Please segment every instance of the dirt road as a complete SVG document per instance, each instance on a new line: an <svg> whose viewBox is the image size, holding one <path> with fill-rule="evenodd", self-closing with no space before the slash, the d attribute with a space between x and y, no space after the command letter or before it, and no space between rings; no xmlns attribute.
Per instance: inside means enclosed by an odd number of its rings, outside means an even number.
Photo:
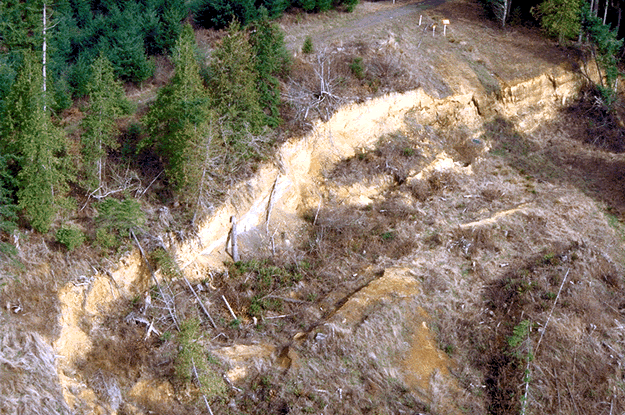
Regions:
<svg viewBox="0 0 625 415"><path fill-rule="evenodd" d="M401 4L397 3L391 8L387 8L371 13L342 27L338 27L332 30L326 32L315 38L321 41L328 39L333 39L351 35L356 33L369 32L377 26L387 25L391 20L409 18L414 15L414 19L418 19L418 13L430 8L436 7L444 3L447 0L426 0L424 1L414 2L407 4Z"/></svg>

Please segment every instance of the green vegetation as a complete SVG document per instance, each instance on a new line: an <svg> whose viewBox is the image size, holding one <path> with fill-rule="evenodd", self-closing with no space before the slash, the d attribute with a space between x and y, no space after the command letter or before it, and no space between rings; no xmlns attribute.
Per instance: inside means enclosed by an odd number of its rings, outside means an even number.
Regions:
<svg viewBox="0 0 625 415"><path fill-rule="evenodd" d="M547 35L558 39L559 43L563 44L572 41L577 41L579 46L590 51L591 58L596 64L600 76L596 88L605 107L610 110L615 102L619 75L618 62L623 56L619 57L623 42L618 36L623 5L596 1L590 2L583 0L544 0L535 5L530 3L522 4L515 3L512 11L512 0L479 0L490 16L505 26L507 21L514 15L515 24L539 24Z"/></svg>
<svg viewBox="0 0 625 415"><path fill-rule="evenodd" d="M582 2L581 0L546 0L539 4L535 10L535 16L540 21L541 25L549 35L557 38L561 44L567 39L572 39L578 35L581 27L581 16L580 9Z"/></svg>
<svg viewBox="0 0 625 415"><path fill-rule="evenodd" d="M357 57L352 60L352 62L350 65L350 69L352 73L356 78L360 80L364 79L365 76L364 71L363 60L361 57Z"/></svg>
<svg viewBox="0 0 625 415"><path fill-rule="evenodd" d="M207 28L222 29L228 27L234 19L245 26L257 20L262 19L264 14L273 19L280 17L288 8L300 8L307 12L323 12L340 7L344 7L346 11L351 12L359 0L261 0L257 1L249 0L196 0L192 7L194 17L197 24Z"/></svg>
<svg viewBox="0 0 625 415"><path fill-rule="evenodd" d="M180 276L181 274L180 270L175 260L171 254L165 249L160 246L150 253L150 259L157 269L160 269L161 273L167 278L172 279Z"/></svg>
<svg viewBox="0 0 625 415"><path fill-rule="evenodd" d="M52 88L58 104L64 107L71 105L71 95L86 95L90 74L90 66L101 53L111 62L117 76L129 81L140 82L152 75L154 67L147 56L167 52L173 45L180 31L180 21L188 15L188 8L184 0L152 0L105 2L90 0L75 1L57 0L46 5L49 18L47 29L49 52L49 71ZM0 55L14 71L21 65L18 50L41 50L42 38L42 21L43 1L25 2L8 1L0 3L0 38L6 49L0 50Z"/></svg>
<svg viewBox="0 0 625 415"><path fill-rule="evenodd" d="M265 311L275 311L280 312L283 308L283 301L280 296L273 294L281 289L290 287L302 280L303 276L301 270L307 265L290 264L286 266L280 266L276 265L270 260L253 260L249 261L242 261L229 264L229 275L236 281L244 280L237 287L237 292L244 292L247 290L251 290L253 294L248 309L248 314L252 317L262 317Z"/></svg>
<svg viewBox="0 0 625 415"><path fill-rule="evenodd" d="M17 206L13 203L11 195L11 189L14 185L14 181L7 168L7 158L0 154L0 232L5 232L9 234L13 232L17 226L16 222L17 218L16 210Z"/></svg>
<svg viewBox="0 0 625 415"><path fill-rule="evenodd" d="M278 1L265 1L254 15L253 26L245 27L229 19L229 35L218 44L207 64L206 80L201 78L194 32L191 27L179 24L189 11L189 5L181 0L126 1L102 4L89 0L75 2L60 0L46 5L47 18L44 56L43 3L3 2L0 6L0 228L4 235L11 233L20 220L41 233L60 228L59 220L77 203L68 197L70 188L99 202L95 224L95 243L106 249L116 247L128 234L128 230L143 223L145 215L126 211L140 221L120 226L118 219L105 218L115 202L123 209L131 207L129 193L138 178L129 168L141 170L146 159L150 168L163 168L165 173L158 185L172 185L169 191L190 211L200 205L212 205L206 193L219 177L231 175L244 160L259 159L271 141L271 129L282 124L280 82L290 72L290 58L284 46L284 34L269 19L280 14L289 4ZM151 76L154 64L147 56L170 52L175 69L173 79L159 92L155 102L128 124L122 119L133 111L121 81L141 82ZM71 114L85 114L71 123L68 140L58 111L73 105L72 97L87 96ZM124 202L104 198L121 191ZM131 156L138 150L139 158Z"/></svg>
<svg viewBox="0 0 625 415"><path fill-rule="evenodd" d="M251 29L250 41L255 57L256 87L259 92L259 103L265 114L265 124L271 127L277 127L281 122L279 107L281 103L279 77L289 73L291 60L284 44L284 35L278 26L268 21L267 15L254 24Z"/></svg>
<svg viewBox="0 0 625 415"><path fill-rule="evenodd" d="M104 167L107 150L117 148L120 144L115 140L118 130L115 121L121 116L127 113L130 107L130 103L125 96L125 92L121 84L115 77L113 67L106 57L100 55L93 64L91 68L91 79L87 86L90 103L82 123L85 133L81 136L85 178L84 176L85 186L99 196L102 194Z"/></svg>
<svg viewBox="0 0 625 415"><path fill-rule="evenodd" d="M62 227L56 231L56 240L60 243L66 246L69 251L73 251L73 250L81 245L85 240L85 236L83 232L79 229L70 225L69 227Z"/></svg>
<svg viewBox="0 0 625 415"><path fill-rule="evenodd" d="M305 39L305 40L302 47L302 53L306 54L310 54L314 52L314 47L312 42L312 38L309 36L308 35Z"/></svg>
<svg viewBox="0 0 625 415"><path fill-rule="evenodd" d="M96 218L96 223L110 235L116 235L123 238L130 237L130 232L139 228L146 223L146 219L145 215L141 209L139 203L134 199L126 199L122 201L112 198L108 198L97 204L98 214ZM100 234L102 241L111 242L110 238Z"/></svg>
<svg viewBox="0 0 625 415"><path fill-rule="evenodd" d="M139 148L151 147L164 158L166 172L174 186L190 199L196 198L201 186L210 149L212 116L208 104L208 97L201 80L195 54L196 45L193 30L189 25L185 25L174 50L174 57L175 73L171 82L160 90L155 104L151 107L146 119L148 136Z"/></svg>
<svg viewBox="0 0 625 415"><path fill-rule="evenodd" d="M1 127L0 151L6 156L10 156L8 169L13 170L16 181L18 206L34 229L44 233L48 231L54 219L67 188L67 175L63 173L62 159L65 148L65 136L63 131L54 125L46 109L46 98L43 93L42 70L33 53L28 52L24 54L23 63L11 88Z"/></svg>
<svg viewBox="0 0 625 415"><path fill-rule="evenodd" d="M616 98L617 84L620 73L618 67L618 59L617 57L623 46L623 39L617 39L617 31L610 28L610 26L603 24L602 20L591 12L587 5L582 8L583 24L584 31L590 43L592 50L592 55L596 62L600 77L600 81L597 87L607 107L611 108Z"/></svg>
<svg viewBox="0 0 625 415"><path fill-rule="evenodd" d="M199 393L209 399L219 396L226 396L228 391L226 384L220 375L214 370L211 367L209 359L200 341L200 321L196 319L189 319L180 324L180 332L178 336L179 349L175 364L175 368L176 376L183 381L195 383L199 389Z"/></svg>
<svg viewBox="0 0 625 415"><path fill-rule="evenodd" d="M242 154L248 158L253 155L253 150L248 145L254 136L261 133L266 120L260 102L260 94L257 88L258 75L255 69L254 52L250 43L248 33L242 29L241 25L235 21L228 27L228 34L214 52L210 65L210 76L208 84L211 101L211 107L215 109L219 116L221 133L225 138L225 142L236 152Z"/></svg>

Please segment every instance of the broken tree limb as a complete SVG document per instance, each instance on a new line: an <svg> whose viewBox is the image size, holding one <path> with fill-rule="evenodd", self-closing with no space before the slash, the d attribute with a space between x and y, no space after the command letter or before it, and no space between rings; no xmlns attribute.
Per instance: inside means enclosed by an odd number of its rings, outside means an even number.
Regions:
<svg viewBox="0 0 625 415"><path fill-rule="evenodd" d="M175 326L178 331L180 330L177 320L175 311L174 307L171 303L173 296L167 297L164 293L160 284L159 284L154 271L151 265L147 259L146 255L133 230L130 231L130 232L140 250L142 256L150 273L152 278L155 285L158 289L162 299L165 303L166 307Z"/></svg>
<svg viewBox="0 0 625 415"><path fill-rule="evenodd" d="M215 323L210 314L205 307L203 303L189 282L187 278L183 276L183 278L188 287L191 291L198 302L204 313L208 318L212 325L215 329L217 328Z"/></svg>
<svg viewBox="0 0 625 415"><path fill-rule="evenodd" d="M563 287L569 274L570 270L570 268L569 268L566 273L562 282L555 300L547 320L543 329L535 350L534 355L535 356L537 355L542 339L545 333L550 320L557 303Z"/></svg>
<svg viewBox="0 0 625 415"><path fill-rule="evenodd" d="M201 391L202 386L201 382L193 357L191 358L192 362L192 367L194 376L198 385ZM202 394L203 399L206 406L208 410L210 415L213 415L213 413L206 397L205 394Z"/></svg>
<svg viewBox="0 0 625 415"><path fill-rule="evenodd" d="M231 220L232 226L230 234L231 251L231 255L233 259L234 262L239 262L240 258L239 259L238 246L237 238L236 217L232 215Z"/></svg>
<svg viewBox="0 0 625 415"><path fill-rule="evenodd" d="M267 211L265 226L267 236L269 233L269 223L274 202L274 196L277 185L278 180L278 176L274 182L270 196L268 204Z"/></svg>
<svg viewBox="0 0 625 415"><path fill-rule="evenodd" d="M228 309L234 320L237 320L237 318L231 307L229 303L225 297L226 296L222 295L222 298L226 305Z"/></svg>

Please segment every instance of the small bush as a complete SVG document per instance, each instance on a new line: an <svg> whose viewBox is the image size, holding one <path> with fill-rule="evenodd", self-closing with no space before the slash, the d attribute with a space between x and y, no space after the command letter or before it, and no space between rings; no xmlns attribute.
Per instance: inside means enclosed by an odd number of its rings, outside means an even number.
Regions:
<svg viewBox="0 0 625 415"><path fill-rule="evenodd" d="M99 214L96 218L96 222L108 230L118 232L121 237L125 237L129 236L132 229L140 227L145 224L146 220L145 214L141 209L139 203L134 199L126 199L121 201L111 198L107 198L98 205Z"/></svg>
<svg viewBox="0 0 625 415"><path fill-rule="evenodd" d="M354 11L355 8L358 3L358 0L343 0L343 5L344 3L346 7L346 11L350 13Z"/></svg>
<svg viewBox="0 0 625 415"><path fill-rule="evenodd" d="M364 79L365 75L364 72L363 59L360 57L355 57L349 67L352 73L356 78L360 80Z"/></svg>
<svg viewBox="0 0 625 415"><path fill-rule="evenodd" d="M305 39L305 40L302 47L302 53L306 54L310 54L314 52L314 49L311 37L309 36L308 35Z"/></svg>
<svg viewBox="0 0 625 415"><path fill-rule="evenodd" d="M120 244L118 239L115 234L111 233L107 229L103 228L98 228L96 231L96 243L104 249L113 249L118 248Z"/></svg>
<svg viewBox="0 0 625 415"><path fill-rule="evenodd" d="M199 341L201 336L200 329L200 321L196 319L190 319L183 322L180 327L180 332L178 340L180 345L179 353L176 359L175 370L177 377L182 380L190 382L196 381L200 393L209 399L219 396L226 396L227 392L226 384L218 373L210 367L210 360Z"/></svg>
<svg viewBox="0 0 625 415"><path fill-rule="evenodd" d="M150 258L156 267L161 270L163 276L170 278L174 278L180 276L180 270L177 264L171 254L166 250L161 247L157 248L151 253Z"/></svg>
<svg viewBox="0 0 625 415"><path fill-rule="evenodd" d="M85 235L81 230L74 227L63 227L58 229L56 233L56 240L60 243L66 246L69 251L72 251L83 243L85 239Z"/></svg>

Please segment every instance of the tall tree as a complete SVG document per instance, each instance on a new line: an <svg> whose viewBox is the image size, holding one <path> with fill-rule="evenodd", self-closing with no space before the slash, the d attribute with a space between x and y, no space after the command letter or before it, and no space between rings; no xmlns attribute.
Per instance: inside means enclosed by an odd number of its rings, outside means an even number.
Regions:
<svg viewBox="0 0 625 415"><path fill-rule="evenodd" d="M623 40L617 39L617 32L602 22L602 19L593 13L586 4L583 9L583 16L584 28L592 47L592 52L599 74L599 79L598 88L602 95L608 107L611 107L614 100L617 88L617 81L620 74L618 67L617 56L623 45Z"/></svg>
<svg viewBox="0 0 625 415"><path fill-rule="evenodd" d="M542 26L547 32L551 36L557 37L561 43L578 35L581 25L581 8L582 4L581 0L544 0L534 11L535 17L540 21Z"/></svg>
<svg viewBox="0 0 625 415"><path fill-rule="evenodd" d="M246 32L242 30L240 24L234 20L229 27L227 35L213 52L210 68L209 90L212 103L219 115L223 131L227 132L227 142L238 151L244 152L248 150L245 137L251 134L259 134L265 124L265 115L261 109L259 92L257 88L257 74L254 59L254 53Z"/></svg>
<svg viewBox="0 0 625 415"><path fill-rule="evenodd" d="M168 176L178 190L182 190L187 202L191 202L201 190L206 171L208 157L210 152L211 124L212 116L209 110L207 94L202 82L196 57L196 46L194 34L191 26L187 24L183 29L174 49L173 58L176 72L170 83L160 90L156 102L150 109L146 121L150 138L142 143L140 148L153 147L164 159Z"/></svg>
<svg viewBox="0 0 625 415"><path fill-rule="evenodd" d="M9 93L7 107L2 125L3 136L1 146L3 154L13 154L18 164L12 167L17 170L18 206L25 214L33 228L41 232L47 232L56 214L59 201L67 188L66 179L61 170L59 155L64 149L65 138L62 130L54 126L44 106L42 67L33 52L25 51L23 64Z"/></svg>
<svg viewBox="0 0 625 415"><path fill-rule="evenodd" d="M196 23L204 27L209 28L221 29L226 27L235 19L245 25L256 19L257 15L257 11L253 0L198 0L193 10Z"/></svg>
<svg viewBox="0 0 625 415"><path fill-rule="evenodd" d="M14 204L13 195L14 180L8 169L7 157L1 154L0 155L0 232L4 232L11 233L16 226L16 222L17 218L16 213L16 205Z"/></svg>
<svg viewBox="0 0 625 415"><path fill-rule="evenodd" d="M115 148L119 145L115 140L115 134L117 130L115 120L128 112L130 104L127 100L121 83L115 77L113 67L108 59L101 54L91 67L91 80L87 86L90 102L87 114L82 122L85 132L81 137L84 164L86 176L86 183L90 190L95 189L98 197L102 195L104 167L107 148Z"/></svg>
<svg viewBox="0 0 625 415"><path fill-rule="evenodd" d="M266 114L266 124L271 127L275 127L280 124L281 120L279 112L280 96L280 87L278 76L284 75L288 72L290 65L290 58L284 43L284 35L281 30L276 24L270 22L265 11L262 19L254 23L251 31L250 40L255 56L254 62L257 75L257 88L260 94L259 98L261 106Z"/></svg>

